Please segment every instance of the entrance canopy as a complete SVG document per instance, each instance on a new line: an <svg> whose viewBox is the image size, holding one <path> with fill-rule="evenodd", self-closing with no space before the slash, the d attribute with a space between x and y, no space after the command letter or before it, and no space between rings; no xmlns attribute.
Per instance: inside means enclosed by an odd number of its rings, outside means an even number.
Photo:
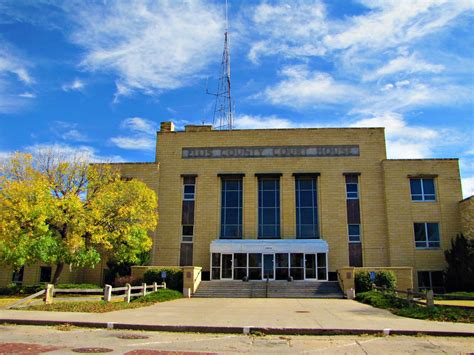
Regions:
<svg viewBox="0 0 474 355"><path fill-rule="evenodd" d="M255 239L239 239L225 240L221 239L212 241L210 245L210 252L213 253L328 253L328 245L325 240L317 239L281 239L271 240L267 239L263 240Z"/></svg>

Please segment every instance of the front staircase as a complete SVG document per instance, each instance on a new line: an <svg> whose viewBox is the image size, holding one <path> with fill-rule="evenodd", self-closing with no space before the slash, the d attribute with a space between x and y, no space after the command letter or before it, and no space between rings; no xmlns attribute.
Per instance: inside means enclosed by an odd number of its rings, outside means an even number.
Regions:
<svg viewBox="0 0 474 355"><path fill-rule="evenodd" d="M202 281L193 297L206 298L344 298L338 282L314 281L295 281L291 282L283 281L272 281L268 282L262 281L251 281L247 282L239 281L214 281Z"/></svg>

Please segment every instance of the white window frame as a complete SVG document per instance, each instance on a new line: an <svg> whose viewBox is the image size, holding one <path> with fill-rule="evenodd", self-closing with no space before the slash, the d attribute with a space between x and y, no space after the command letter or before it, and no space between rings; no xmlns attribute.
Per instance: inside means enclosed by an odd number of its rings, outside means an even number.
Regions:
<svg viewBox="0 0 474 355"><path fill-rule="evenodd" d="M441 237L440 226L439 222L414 222L414 226L416 224L423 224L424 226L424 233L425 235L424 246L417 246L416 243L417 243L416 239L415 230L414 228L414 236L415 248L423 250L424 249L440 249L441 247ZM437 246L430 246L429 244L430 242L428 236L428 224L437 224L438 228L438 241L435 241L440 244ZM421 243L423 241L417 241L419 242Z"/></svg>
<svg viewBox="0 0 474 355"><path fill-rule="evenodd" d="M193 201L195 200L196 188L196 184L183 184L183 201ZM193 193L186 193L185 190L187 186L192 186L194 188L194 192ZM192 194L192 198L186 197L186 195L190 195Z"/></svg>
<svg viewBox="0 0 474 355"><path fill-rule="evenodd" d="M356 224L352 223L347 225L348 237L348 242L351 243L361 243L361 234L362 236L361 228L361 224L359 223L360 224L354 223ZM349 238L351 237L350 230L350 226L355 226L359 226L359 228L358 241L353 241ZM353 235L351 236L355 236L357 235Z"/></svg>
<svg viewBox="0 0 474 355"><path fill-rule="evenodd" d="M436 202L437 200L436 187L434 178L419 178L413 177L411 178L410 179L410 197L412 202ZM424 180L433 180L434 194L425 194L424 190L423 181ZM421 194L413 194L411 190L411 180L420 180L421 192ZM421 196L421 200L415 200L414 201L413 196ZM426 195L430 195L430 196L434 195L434 199L426 199Z"/></svg>
<svg viewBox="0 0 474 355"><path fill-rule="evenodd" d="M350 200L354 200L359 199L359 185L358 181L357 183L352 182L348 183L346 181L346 199ZM347 188L350 185L356 185L356 189L357 191L355 193L357 194L356 197L351 197L350 198L349 193L353 194L354 192L349 192Z"/></svg>

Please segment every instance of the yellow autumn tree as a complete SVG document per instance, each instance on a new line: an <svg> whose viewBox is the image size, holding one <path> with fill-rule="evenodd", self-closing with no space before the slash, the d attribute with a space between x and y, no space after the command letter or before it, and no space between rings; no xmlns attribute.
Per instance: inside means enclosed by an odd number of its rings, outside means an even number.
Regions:
<svg viewBox="0 0 474 355"><path fill-rule="evenodd" d="M2 163L0 170L0 262L15 268L38 262L57 265L52 283L57 283L66 264L78 267L93 267L103 258L112 259L118 262L137 262L139 255L151 249L152 241L147 232L155 229L157 224L157 198L154 192L142 182L135 180L122 180L118 172L109 164L90 164L80 157L66 158L53 150L37 152L33 155L18 153Z"/></svg>

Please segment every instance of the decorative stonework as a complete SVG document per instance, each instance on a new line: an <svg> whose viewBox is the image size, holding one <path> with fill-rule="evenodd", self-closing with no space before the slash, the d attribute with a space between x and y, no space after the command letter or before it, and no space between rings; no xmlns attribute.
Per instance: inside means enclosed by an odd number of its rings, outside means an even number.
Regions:
<svg viewBox="0 0 474 355"><path fill-rule="evenodd" d="M315 146L284 146L262 147L258 146L242 147L209 147L187 148L182 148L182 159L198 159L221 158L270 158L293 157L341 157L360 156L359 145L317 145Z"/></svg>

